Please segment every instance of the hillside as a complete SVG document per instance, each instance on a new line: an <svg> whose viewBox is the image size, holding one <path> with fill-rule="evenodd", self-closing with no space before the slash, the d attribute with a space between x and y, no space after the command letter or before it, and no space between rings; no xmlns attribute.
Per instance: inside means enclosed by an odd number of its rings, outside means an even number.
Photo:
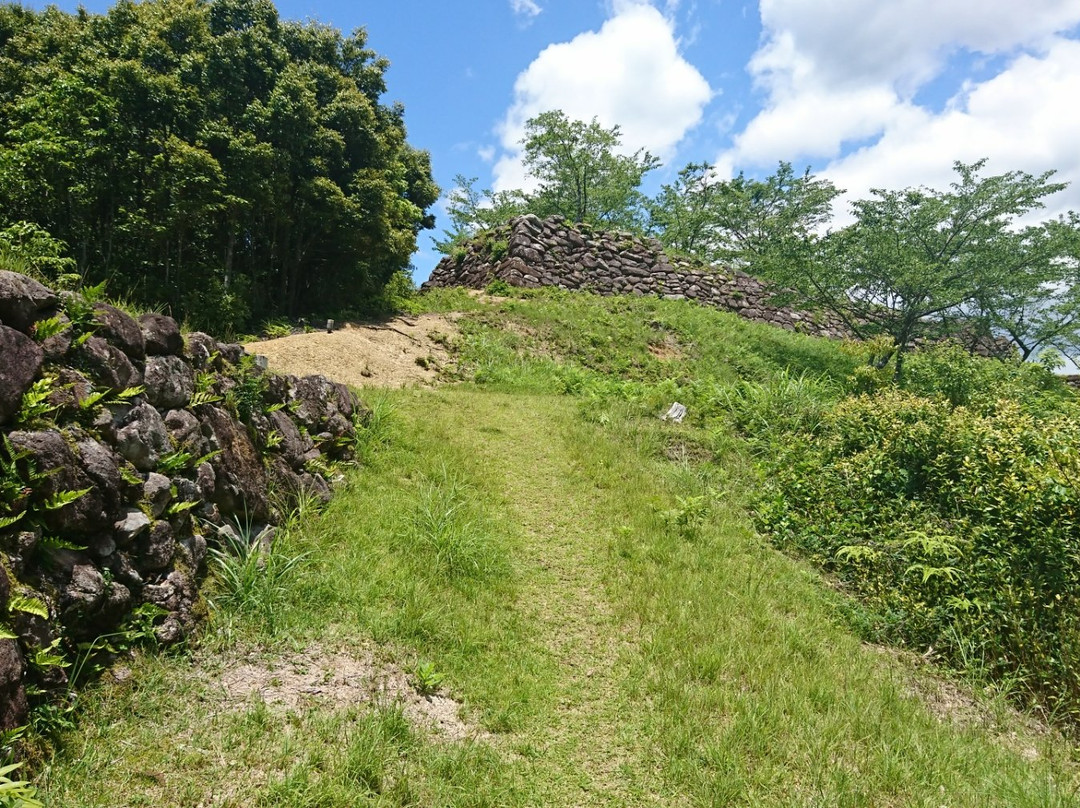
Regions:
<svg viewBox="0 0 1080 808"><path fill-rule="evenodd" d="M240 581L221 574L208 594L213 608L198 648L185 655L138 655L85 695L77 728L66 731L39 781L51 805L407 805L1072 805L1078 777L1068 743L1043 723L1008 706L1006 689L987 688L971 671L948 678L926 666L932 653L891 651L868 641L849 597L805 562L777 552L755 526L762 487L762 457L723 402L804 378L840 390L861 363L833 342L810 338L683 302L543 291L487 298L447 289L424 296L418 308L456 313L450 387L365 391L374 412L361 439L363 460L325 511L310 504L278 541L262 573ZM676 399L690 407L681 425L657 418Z"/></svg>

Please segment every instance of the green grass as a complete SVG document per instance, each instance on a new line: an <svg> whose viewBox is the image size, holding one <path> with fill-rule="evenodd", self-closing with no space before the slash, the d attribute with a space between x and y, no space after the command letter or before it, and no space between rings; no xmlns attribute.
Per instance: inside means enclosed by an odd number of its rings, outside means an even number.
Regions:
<svg viewBox="0 0 1080 808"><path fill-rule="evenodd" d="M1055 806L1076 804L1077 773L1069 750L1054 734L1036 731L998 703L934 712L917 693L934 681L912 664L860 642L848 628L843 600L806 566L776 553L753 531L747 506L756 481L745 449L720 422L695 411L685 425L663 424L653 416L676 395L702 407L741 379L764 381L782 371L841 381L851 362L829 345L674 303L543 296L482 309L463 334L464 374L487 383L426 392L400 391L381 396L378 422L368 437L365 460L325 512L309 514L275 546L285 560L301 556L268 621L261 608L223 602L206 630L201 649L189 655L140 657L123 683L103 684L87 693L79 727L38 779L50 805L304 806L435 805ZM412 725L392 702L375 709L310 703L288 712L253 701L225 707L217 674L249 658L290 659L306 648L354 649L371 641L402 670L442 674L441 690L461 702L463 715L485 735L471 741L450 742ZM676 356L649 353L650 345L666 345Z"/></svg>

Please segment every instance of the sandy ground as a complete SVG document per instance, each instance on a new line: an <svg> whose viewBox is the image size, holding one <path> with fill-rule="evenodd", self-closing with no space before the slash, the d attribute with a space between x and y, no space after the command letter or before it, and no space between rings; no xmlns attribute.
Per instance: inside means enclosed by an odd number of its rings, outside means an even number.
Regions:
<svg viewBox="0 0 1080 808"><path fill-rule="evenodd" d="M409 675L393 664L378 661L370 648L357 648L349 652L330 653L316 645L288 658L267 659L254 654L236 664L230 664L215 682L223 706L229 709L242 709L251 705L253 700L261 701L271 708L289 712L320 706L331 709L342 709L364 705L400 706L406 718L416 727L428 730L449 740L488 739L488 733L461 718L461 704L444 694L419 692Z"/></svg>
<svg viewBox="0 0 1080 808"><path fill-rule="evenodd" d="M354 387L396 387L433 384L450 358L445 343L458 335L454 316L425 314L413 317L399 317L384 322L365 324L348 324L332 333L314 332L248 344L245 348L251 353L267 356L271 371L298 375L321 374Z"/></svg>

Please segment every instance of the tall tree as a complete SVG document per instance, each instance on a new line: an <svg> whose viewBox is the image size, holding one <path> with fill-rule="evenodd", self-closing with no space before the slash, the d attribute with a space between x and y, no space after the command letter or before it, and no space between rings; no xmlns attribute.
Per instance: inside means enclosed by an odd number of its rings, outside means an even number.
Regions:
<svg viewBox="0 0 1080 808"><path fill-rule="evenodd" d="M641 148L632 155L620 154L621 132L619 127L603 128L594 117L589 123L568 118L563 112L556 110L542 113L526 122L523 149L524 164L540 185L529 206L540 215L561 214L574 221L618 227L641 228L645 198L638 190L645 174L659 165L659 160Z"/></svg>
<svg viewBox="0 0 1080 808"><path fill-rule="evenodd" d="M167 305L197 325L240 328L268 316L364 305L395 272L408 266L419 231L434 225L428 210L438 196L427 155L407 144L402 108L381 103L387 62L370 49L363 29L346 36L326 25L281 21L270 0L120 0L106 15L66 14L52 7L40 13L9 5L0 7L0 228L22 221L33 223L67 245L81 275L88 281L110 280L112 288L146 304Z"/></svg>
<svg viewBox="0 0 1080 808"><path fill-rule="evenodd" d="M989 177L979 176L987 160L970 164L954 163L958 178L946 192L914 187L898 191L873 189L873 198L852 203L857 222L824 238L814 260L805 261L781 279L842 316L858 335L886 334L893 339L896 377L902 377L904 356L917 338L941 326L949 318L969 314L979 303L999 300L1003 290L1021 290L1017 277L1045 266L1049 257L1039 240L1018 236L1010 229L1018 218L1043 206L1043 199L1066 186L1050 181L1053 171L1037 176L1017 171Z"/></svg>
<svg viewBox="0 0 1080 808"><path fill-rule="evenodd" d="M756 274L771 275L783 271L816 236L817 232L830 219L832 202L841 192L831 182L814 177L808 169L801 175L795 173L790 163L780 162L777 172L762 180L750 179L741 173L731 180L719 180L711 164L688 164L675 182L664 186L650 205L651 226L663 243L677 250L697 255L706 260L750 267Z"/></svg>

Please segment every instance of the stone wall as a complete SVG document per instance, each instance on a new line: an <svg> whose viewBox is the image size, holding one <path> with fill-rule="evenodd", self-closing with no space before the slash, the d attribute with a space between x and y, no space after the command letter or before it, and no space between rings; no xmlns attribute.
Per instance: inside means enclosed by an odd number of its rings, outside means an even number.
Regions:
<svg viewBox="0 0 1080 808"><path fill-rule="evenodd" d="M542 220L533 215L523 215L465 245L463 254L442 259L423 288L453 286L483 288L496 279L518 287L553 286L570 290L587 290L603 295L625 294L654 295L676 300L689 299L763 323L820 336L845 337L850 333L841 320L831 313L802 311L777 302L777 289L745 273L707 265L690 259L669 257L656 239L644 239L629 233L594 230L585 225L573 225L560 216Z"/></svg>
<svg viewBox="0 0 1080 808"><path fill-rule="evenodd" d="M63 688L65 669L30 665L34 653L58 640L64 650L117 630L141 603L161 607L154 632L166 644L181 640L195 625L202 608L197 587L205 571L206 548L230 534L266 535L299 495L329 498L328 463L349 460L356 427L368 412L349 389L318 376L301 378L265 374L239 345L219 343L203 332L182 335L172 318L148 313L137 320L113 306L50 290L26 276L0 270L0 628L18 637L0 640L0 730L24 723L27 713L26 686Z"/></svg>

